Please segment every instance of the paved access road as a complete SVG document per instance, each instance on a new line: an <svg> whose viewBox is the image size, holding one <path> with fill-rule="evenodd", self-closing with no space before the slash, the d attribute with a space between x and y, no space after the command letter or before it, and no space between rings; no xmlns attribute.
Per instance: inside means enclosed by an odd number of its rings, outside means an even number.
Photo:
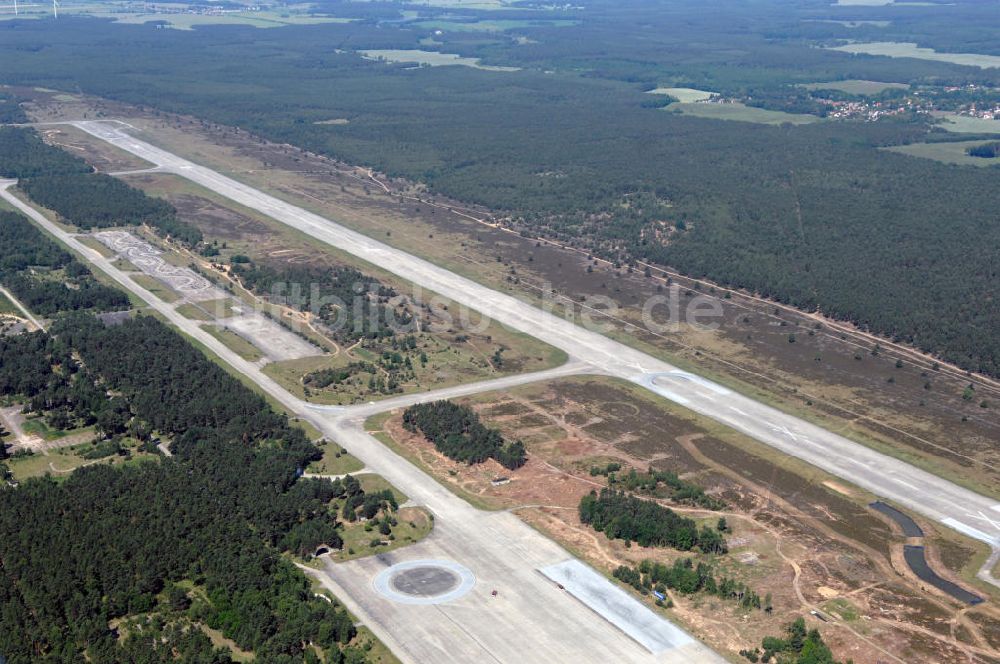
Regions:
<svg viewBox="0 0 1000 664"><path fill-rule="evenodd" d="M681 371L653 357L404 252L154 146L126 133L122 125L90 120L70 123L89 133L157 165L163 171L177 174L327 243L391 271L401 277L546 342L589 364L597 372L631 380L666 398L745 433L785 453L795 456L887 499L1000 549L1000 503L946 480L699 377ZM980 578L992 579L985 572Z"/></svg>

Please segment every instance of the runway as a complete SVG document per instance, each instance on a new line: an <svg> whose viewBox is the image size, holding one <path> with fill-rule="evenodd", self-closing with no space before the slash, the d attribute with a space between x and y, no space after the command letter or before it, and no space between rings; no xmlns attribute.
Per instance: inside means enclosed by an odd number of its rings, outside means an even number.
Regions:
<svg viewBox="0 0 1000 664"><path fill-rule="evenodd" d="M516 299L493 290L135 138L104 122L73 122L75 126L182 177L394 273L399 276L567 352L570 362L556 369L350 407L316 407L291 395L259 370L127 277L108 261L11 195L1 182L2 196L168 319L279 401L289 412L309 422L360 459L368 471L379 474L435 516L435 526L430 538L388 555L371 557L310 571L405 662L463 663L470 661L550 664L554 661L716 664L725 660L695 639L675 638L667 649L656 653L642 644L670 642L641 632L631 635L600 615L598 607L616 604L595 600L591 580L574 597L541 573L576 560L568 552L512 515L477 510L364 431L362 422L372 414L429 399L454 397L575 374L596 373L628 380L672 401L725 424L783 452L802 459L915 512L989 543L1000 553L1000 503L777 410ZM388 565L409 560L453 560L476 576L475 586L452 603L426 606L396 602L377 591L373 581ZM483 592L496 588L502 603Z"/></svg>
<svg viewBox="0 0 1000 664"><path fill-rule="evenodd" d="M780 451L799 458L911 510L1000 549L1000 503L892 457L883 454L690 373L512 297L496 291L225 176L152 145L105 121L80 121L68 123L156 165L162 170L185 178L358 257L386 268L399 276L563 350L598 372L632 381L661 396L740 431Z"/></svg>
<svg viewBox="0 0 1000 664"><path fill-rule="evenodd" d="M292 395L252 364L134 281L107 258L49 220L8 191L14 181L0 180L0 196L127 290L134 293L171 324L206 347L234 369L252 380L292 414L306 421L360 459L368 472L380 475L434 515L435 525L429 538L393 553L393 561L430 559L455 562L473 573L477 585L460 599L431 607L397 602L379 593L373 581L387 565L382 555L339 564L328 563L324 570L305 569L316 577L405 664L465 664L476 661L516 664L547 664L564 661L597 664L613 661L640 664L724 664L725 660L696 639L680 641L677 648L654 653L541 575L537 569L575 560L572 555L510 513L477 510L364 431L362 424L371 409L391 408L403 402L396 399L350 408L336 409L316 408ZM513 385L587 372L587 364L572 362L546 371L404 398L432 399L483 388ZM485 588L502 590L503 601L494 602L479 591ZM655 618L669 628L684 633L661 616ZM616 587L604 580L609 594Z"/></svg>

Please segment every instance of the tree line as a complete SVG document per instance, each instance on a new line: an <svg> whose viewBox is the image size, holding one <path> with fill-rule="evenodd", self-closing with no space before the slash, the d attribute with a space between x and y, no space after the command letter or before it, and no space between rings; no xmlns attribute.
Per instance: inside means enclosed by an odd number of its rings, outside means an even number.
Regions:
<svg viewBox="0 0 1000 664"><path fill-rule="evenodd" d="M434 402L414 405L404 410L403 425L410 431L418 431L434 444L437 450L454 460L474 465L492 458L509 470L516 470L527 462L527 453L522 441L506 442L499 430L487 427L481 421L477 413L469 407L443 400Z"/></svg>
<svg viewBox="0 0 1000 664"><path fill-rule="evenodd" d="M203 237L197 227L177 219L175 208L166 201L149 197L144 192L108 175L97 173L83 160L44 142L32 128L0 127L0 175L19 179L18 186L36 202L56 212L73 225L86 230L113 226L148 225L161 234L192 246L202 241Z"/></svg>
<svg viewBox="0 0 1000 664"><path fill-rule="evenodd" d="M84 174L93 172L92 168L83 160L74 156L63 150L46 144L33 129L6 126L0 128L0 176L19 179L47 175Z"/></svg>
<svg viewBox="0 0 1000 664"><path fill-rule="evenodd" d="M594 490L582 497L579 506L579 515L582 523L602 532L610 539L621 539L627 542L635 542L644 547L654 546L669 547L683 551L688 551L697 548L705 553L726 553L728 549L726 542L718 530L705 526L699 528L696 522L650 500L642 499L615 489L603 488L598 495Z"/></svg>
<svg viewBox="0 0 1000 664"><path fill-rule="evenodd" d="M335 509L344 486L299 477L302 468L322 455L301 430L157 319L143 316L109 328L91 316L76 314L55 322L50 332L0 340L0 396L19 399L45 393L64 374L89 375L107 399L120 399L127 419L171 438L173 456L156 462L82 467L61 482L45 476L0 492L0 650L8 662L173 662L183 651L184 661L227 662L230 657L197 634L197 624L216 629L263 662L317 662L313 648L319 648L327 662L364 662L365 655L349 644L356 632L351 616L338 604L316 599L308 581L282 555L283 550L299 553L337 544Z"/></svg>
<svg viewBox="0 0 1000 664"><path fill-rule="evenodd" d="M0 210L0 281L30 310L40 315L49 316L62 312L81 310L111 311L128 309L131 303L123 291L98 283L90 270L43 233L21 214Z"/></svg>
<svg viewBox="0 0 1000 664"><path fill-rule="evenodd" d="M983 144L970 147L966 149L967 154L970 156L989 159L1000 157L1000 142L990 142Z"/></svg>
<svg viewBox="0 0 1000 664"><path fill-rule="evenodd" d="M750 650L743 649L739 653L753 664L760 662L764 664L774 663L779 664L840 664L834 658L832 652L824 642L817 629L807 630L804 619L800 617L787 626L784 637L764 637L761 647ZM845 664L852 664L853 660L848 659Z"/></svg>
<svg viewBox="0 0 1000 664"><path fill-rule="evenodd" d="M178 219L174 207L164 200L150 197L143 192L114 177L99 173L42 175L20 180L18 186L36 202L58 213L70 223L85 230L118 226L129 226L148 225L164 236L192 246L202 241L201 231L194 226Z"/></svg>
<svg viewBox="0 0 1000 664"><path fill-rule="evenodd" d="M735 601L740 608L764 610L769 615L773 610L772 598L769 592L762 601L758 593L745 584L725 576L717 579L711 566L703 561L696 564L689 558L682 558L674 561L672 566L646 559L637 566L619 566L612 572L615 578L631 586L643 594L648 594L653 591L665 596L668 589L687 595L701 593Z"/></svg>
<svg viewBox="0 0 1000 664"><path fill-rule="evenodd" d="M20 100L14 95L8 93L0 92L0 124L17 123L27 123L29 119L20 105Z"/></svg>

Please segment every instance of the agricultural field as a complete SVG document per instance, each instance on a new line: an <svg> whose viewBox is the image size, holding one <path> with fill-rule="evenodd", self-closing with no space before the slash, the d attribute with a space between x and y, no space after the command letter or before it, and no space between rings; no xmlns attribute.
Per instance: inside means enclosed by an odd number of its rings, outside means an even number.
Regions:
<svg viewBox="0 0 1000 664"><path fill-rule="evenodd" d="M918 143L901 146L893 146L885 149L890 151L917 157L932 159L943 163L968 166L988 167L1000 164L1000 158L985 158L971 156L965 151L969 148L994 142L987 140L972 141L943 142L929 143Z"/></svg>
<svg viewBox="0 0 1000 664"><path fill-rule="evenodd" d="M193 6L185 2L159 3L156 11L140 8L134 3L116 0L102 0L97 2L80 2L61 5L58 12L63 16L81 16L110 19L119 24L130 25L153 23L169 28L187 31L209 26L244 26L260 28L278 28L297 25L340 24L349 22L355 19L311 14L311 5L304 3L296 3L285 5L278 9L260 8L230 9L226 11L206 12L203 5ZM47 18L52 15L51 7L44 4L21 3L17 17L10 8L0 14L0 20Z"/></svg>
<svg viewBox="0 0 1000 664"><path fill-rule="evenodd" d="M899 58L911 58L948 63L981 68L1000 68L1000 56L982 54L938 52L930 48L923 48L912 42L870 42L868 43L850 43L831 48L835 50L855 54L861 54Z"/></svg>
<svg viewBox="0 0 1000 664"><path fill-rule="evenodd" d="M875 95L885 91L894 89L905 90L911 88L908 84L861 80L850 80L845 80L802 84L802 87L809 90L838 90L849 94L862 96Z"/></svg>
<svg viewBox="0 0 1000 664"><path fill-rule="evenodd" d="M954 133L989 134L1000 134L1000 119L990 119L960 115L948 114L938 114L941 120L940 127Z"/></svg>
<svg viewBox="0 0 1000 664"><path fill-rule="evenodd" d="M693 103L677 102L665 107L664 111L704 118L771 125L794 124L809 124L822 121L818 116L806 114L790 113L747 106L739 102L729 103L715 103L699 102Z"/></svg>
<svg viewBox="0 0 1000 664"><path fill-rule="evenodd" d="M463 10L499 11L511 9L515 9L514 4L511 0L416 0L411 4L446 9Z"/></svg>
<svg viewBox="0 0 1000 664"><path fill-rule="evenodd" d="M443 31L474 32L501 32L523 28L544 27L568 27L578 23L572 20L544 19L533 20L527 19L486 19L460 22L448 20L417 21L411 24L416 27Z"/></svg>
<svg viewBox="0 0 1000 664"><path fill-rule="evenodd" d="M489 71L507 72L518 71L518 67L508 67L483 65L478 58L463 57L457 54L441 53L433 51L415 50L402 50L384 49L359 51L365 58L395 63L413 63L420 65L433 67L459 65Z"/></svg>
<svg viewBox="0 0 1000 664"><path fill-rule="evenodd" d="M267 11L246 12L215 14L161 13L141 13L122 15L113 15L116 22L126 24L161 23L171 28L182 30L194 30L200 26L221 25L244 25L259 28L279 28L294 25L314 25L328 23L348 23L353 19L311 15L282 13Z"/></svg>
<svg viewBox="0 0 1000 664"><path fill-rule="evenodd" d="M378 437L431 474L457 494L485 509L510 510L604 572L650 560L667 564L688 555L667 549L629 546L619 540L611 540L581 524L575 508L583 496L626 477L630 470L671 471L726 505L719 511L658 498L666 506L705 525L725 516L729 551L725 556L696 554L697 561L711 563L719 573L773 596L774 614L747 612L716 598L672 592L669 616L721 650L734 651L814 607L827 612L823 635L839 651L861 661L884 647L912 661L947 661L979 643L976 631L956 638L944 623L959 610L942 597L925 592L898 558L905 540L879 514L867 508L872 496L844 481L776 453L725 428L657 400L629 384L597 378L575 378L458 400L473 407L487 426L498 428L507 440L522 440L529 451L527 465L510 472L492 460L473 465L451 461L418 434L404 429L399 412L370 419L367 426ZM982 552L976 543L929 530L934 563L968 587ZM972 612L987 631L1000 620L994 609L986 607ZM960 618L966 628L971 620Z"/></svg>
<svg viewBox="0 0 1000 664"><path fill-rule="evenodd" d="M681 103L692 103L705 101L711 98L715 93L707 91L690 88L660 87L647 91L647 94L662 95L667 95L676 99Z"/></svg>

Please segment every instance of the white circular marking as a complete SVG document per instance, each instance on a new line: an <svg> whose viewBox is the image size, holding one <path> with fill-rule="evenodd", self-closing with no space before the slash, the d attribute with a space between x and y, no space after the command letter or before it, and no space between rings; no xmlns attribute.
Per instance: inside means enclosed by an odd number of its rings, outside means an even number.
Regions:
<svg viewBox="0 0 1000 664"><path fill-rule="evenodd" d="M476 584L475 576L469 569L455 562L443 560L416 560L395 564L381 571L373 580L374 587L382 595L396 602L415 605L423 605L440 604L455 600L467 594ZM406 572L416 570L438 570L444 575L453 575L455 582L439 594L428 595L412 594L398 590L396 586L402 581L406 586Z"/></svg>

